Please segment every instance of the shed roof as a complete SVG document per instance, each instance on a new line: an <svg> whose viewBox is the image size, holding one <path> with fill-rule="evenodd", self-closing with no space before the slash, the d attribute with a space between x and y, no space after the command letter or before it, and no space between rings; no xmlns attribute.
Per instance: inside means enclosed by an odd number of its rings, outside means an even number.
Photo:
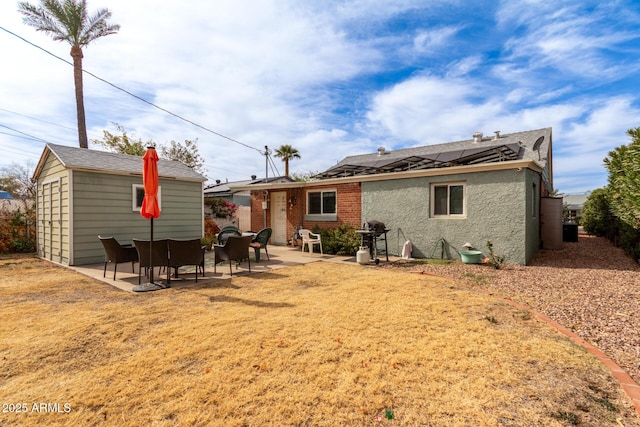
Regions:
<svg viewBox="0 0 640 427"><path fill-rule="evenodd" d="M349 156L327 170L315 176L315 178L324 179L353 176L405 171L500 162L514 160L531 160L543 169L551 159L547 158L551 142L552 129L547 127L542 129L485 137L478 141L473 139L388 151L382 150L376 153Z"/></svg>
<svg viewBox="0 0 640 427"><path fill-rule="evenodd" d="M36 179L39 175L49 152L56 157L66 169L91 171L122 175L142 175L142 157L138 156L59 145L49 143L45 147L34 173ZM207 178L180 162L176 161L160 159L158 163L158 169L159 177L188 181L204 182Z"/></svg>

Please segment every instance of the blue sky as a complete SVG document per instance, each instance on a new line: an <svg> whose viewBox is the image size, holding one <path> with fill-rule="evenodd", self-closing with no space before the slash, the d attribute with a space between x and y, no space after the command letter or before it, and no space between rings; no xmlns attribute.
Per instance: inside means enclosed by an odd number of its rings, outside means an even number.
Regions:
<svg viewBox="0 0 640 427"><path fill-rule="evenodd" d="M291 173L321 172L348 155L375 152L380 145L390 150L472 138L476 130L490 136L496 130L507 133L546 127L553 127L554 185L561 193L578 193L606 186L607 173L602 161L611 149L630 142L625 130L640 126L640 3L633 0L609 1L437 1L323 1L251 0L174 2L89 0L90 11L106 6L114 13L110 22L122 25L119 33L98 40L84 50L84 70L205 128L197 127L138 100L91 76L85 75L85 104L90 139L102 138L104 129L116 133L114 122L124 127L131 136L164 144L196 139L209 178L234 181L265 174L264 148L290 144L299 150L302 158L291 162ZM76 119L72 67L0 29L0 54L4 58L0 82L0 166L36 164L46 142L77 146ZM23 24L15 1L0 2L0 26L71 62L68 45L57 42ZM282 161L275 159L276 171L270 168L268 174L285 173ZM223 139L215 132L254 148Z"/></svg>

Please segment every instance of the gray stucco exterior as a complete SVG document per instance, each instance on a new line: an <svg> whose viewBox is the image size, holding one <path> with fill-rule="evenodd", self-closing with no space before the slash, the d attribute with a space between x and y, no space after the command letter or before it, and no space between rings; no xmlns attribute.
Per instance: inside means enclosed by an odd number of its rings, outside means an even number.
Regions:
<svg viewBox="0 0 640 427"><path fill-rule="evenodd" d="M496 252L506 258L508 263L525 264L534 256L539 244L539 225L537 208L539 201L539 175L527 169L511 169L426 177L370 182L362 182L362 218L366 220L374 219L384 222L389 230L387 234L389 253L400 256L404 244L408 239L412 242L414 258L440 258L442 249L440 239L446 240L445 257L459 258L459 253L467 241L487 255L486 242L491 241ZM466 210L464 218L444 218L432 217L430 211L431 185L437 183L464 183Z"/></svg>

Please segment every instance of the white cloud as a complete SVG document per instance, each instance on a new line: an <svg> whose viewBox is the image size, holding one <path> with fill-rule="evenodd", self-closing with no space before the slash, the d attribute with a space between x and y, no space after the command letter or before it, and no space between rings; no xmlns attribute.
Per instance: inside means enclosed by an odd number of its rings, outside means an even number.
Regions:
<svg viewBox="0 0 640 427"><path fill-rule="evenodd" d="M422 30L417 33L414 38L413 43L414 50L419 53L428 54L436 50L438 50L446 46L459 31L461 27L457 26L451 26L447 27L443 27L430 30Z"/></svg>

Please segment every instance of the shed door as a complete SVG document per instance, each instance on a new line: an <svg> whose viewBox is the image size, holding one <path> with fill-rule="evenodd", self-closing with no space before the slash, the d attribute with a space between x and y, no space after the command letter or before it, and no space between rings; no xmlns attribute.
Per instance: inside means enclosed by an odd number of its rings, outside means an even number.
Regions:
<svg viewBox="0 0 640 427"><path fill-rule="evenodd" d="M41 213L41 233L42 231L41 251L42 257L52 260L54 255L61 259L62 246L61 237L61 213L60 180L47 182L42 184Z"/></svg>
<svg viewBox="0 0 640 427"><path fill-rule="evenodd" d="M286 228L287 219L286 212L286 192L270 192L271 204L271 225L272 231L271 244L281 244L283 245L287 243Z"/></svg>

